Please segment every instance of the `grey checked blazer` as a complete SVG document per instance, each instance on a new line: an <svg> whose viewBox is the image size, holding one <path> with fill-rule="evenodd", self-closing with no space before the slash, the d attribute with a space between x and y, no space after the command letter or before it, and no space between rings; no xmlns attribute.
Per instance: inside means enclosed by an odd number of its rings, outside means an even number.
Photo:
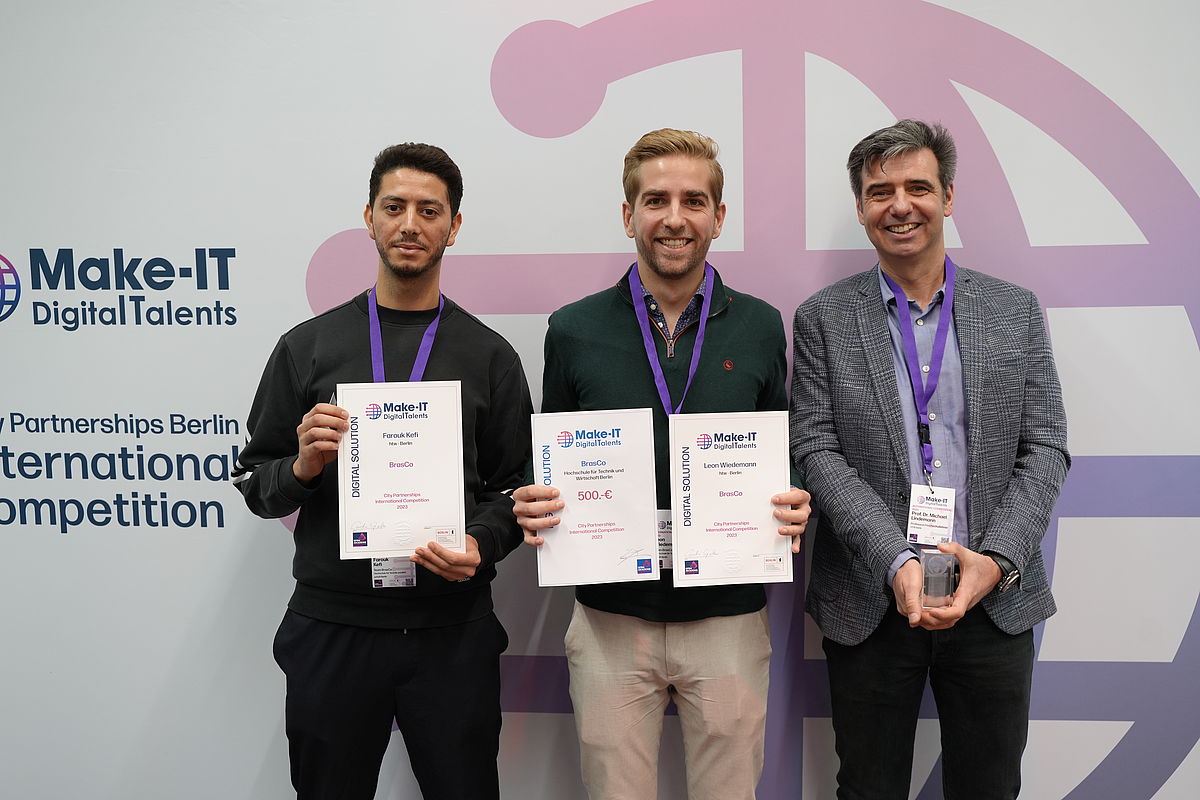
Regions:
<svg viewBox="0 0 1200 800"><path fill-rule="evenodd" d="M897 556L908 547L904 538L911 481L891 341L875 269L849 277L818 292L797 309L794 322L794 364L790 430L792 457L820 515L812 540L813 557L807 597L808 609L826 636L847 646L863 642L895 604L886 573ZM1037 299L1030 291L971 270L958 269L953 312L960 346L968 428L970 549L996 552L1010 559L1022 573L1019 588L985 597L981 604L998 627L1009 633L1020 633L1054 613L1056 607L1048 585L1040 545L1070 461L1060 386Z"/></svg>

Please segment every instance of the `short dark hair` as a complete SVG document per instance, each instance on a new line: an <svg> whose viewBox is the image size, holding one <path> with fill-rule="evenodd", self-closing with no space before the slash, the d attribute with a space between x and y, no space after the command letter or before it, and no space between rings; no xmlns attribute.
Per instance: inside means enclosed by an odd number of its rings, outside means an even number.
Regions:
<svg viewBox="0 0 1200 800"><path fill-rule="evenodd" d="M369 204L373 206L384 175L397 169L408 168L434 175L447 186L451 215L457 215L463 192L463 180L459 168L446 152L440 148L429 144L408 142L391 146L383 150L376 156L369 183Z"/></svg>
<svg viewBox="0 0 1200 800"><path fill-rule="evenodd" d="M930 149L938 162L938 176L943 192L954 182L957 164L957 152L953 139L945 128L937 122L931 125L919 120L903 119L890 126L873 132L862 140L851 150L847 164L851 185L856 198L860 198L862 191L862 174L864 169L897 156L925 149Z"/></svg>

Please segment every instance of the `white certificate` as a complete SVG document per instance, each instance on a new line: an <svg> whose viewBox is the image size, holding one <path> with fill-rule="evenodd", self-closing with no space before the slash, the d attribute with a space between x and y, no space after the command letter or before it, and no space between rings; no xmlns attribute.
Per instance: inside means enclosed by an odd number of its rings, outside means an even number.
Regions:
<svg viewBox="0 0 1200 800"><path fill-rule="evenodd" d="M679 586L788 582L792 579L791 539L778 534L780 523L773 515L772 496L790 488L787 412L774 411L721 414L682 414L669 417L673 513L672 552L674 585Z"/></svg>
<svg viewBox="0 0 1200 800"><path fill-rule="evenodd" d="M563 413L535 414L532 418L534 484L558 487L565 507L558 513L561 523L542 532L544 542L537 551L539 586L556 586L659 579L659 566L652 410L646 408Z"/></svg>
<svg viewBox="0 0 1200 800"><path fill-rule="evenodd" d="M343 433L338 454L340 533L340 555L341 559L408 557L419 547L434 541L457 552L465 551L464 481L460 383L456 381L338 384L337 403L349 412L349 430Z"/></svg>

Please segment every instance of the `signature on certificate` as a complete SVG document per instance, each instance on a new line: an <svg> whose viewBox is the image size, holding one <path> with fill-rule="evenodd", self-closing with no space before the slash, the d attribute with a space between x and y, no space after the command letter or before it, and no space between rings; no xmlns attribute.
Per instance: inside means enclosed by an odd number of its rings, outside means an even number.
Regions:
<svg viewBox="0 0 1200 800"><path fill-rule="evenodd" d="M618 563L622 563L635 556L643 554L646 548L639 547L637 548L628 548L618 559Z"/></svg>
<svg viewBox="0 0 1200 800"><path fill-rule="evenodd" d="M684 553L684 557L688 559L705 558L716 558L721 554L716 550L705 550L693 549Z"/></svg>

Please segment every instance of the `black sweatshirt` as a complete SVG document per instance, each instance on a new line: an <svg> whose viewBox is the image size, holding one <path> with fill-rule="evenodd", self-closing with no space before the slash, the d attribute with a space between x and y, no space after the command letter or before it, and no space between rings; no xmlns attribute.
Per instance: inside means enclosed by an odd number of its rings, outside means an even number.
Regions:
<svg viewBox="0 0 1200 800"><path fill-rule="evenodd" d="M311 488L300 484L291 471L298 452L297 425L315 403L330 402L337 384L372 381L366 293L299 325L281 337L264 370L247 423L249 439L232 477L252 512L266 518L283 517L300 508L294 535L296 550L292 571L297 583L288 608L303 615L335 623L378 628L438 627L477 619L492 610L490 582L495 576L495 564L523 541L512 511L513 500L502 492L519 486L529 452L531 400L519 357L504 339L447 298L424 377L428 381L457 380L461 383L467 533L478 541L482 562L473 579L452 583L418 566L416 587L372 589L370 559L340 560L338 532L337 462L330 463ZM387 380L407 380L423 333L437 310L406 312L379 307Z"/></svg>

